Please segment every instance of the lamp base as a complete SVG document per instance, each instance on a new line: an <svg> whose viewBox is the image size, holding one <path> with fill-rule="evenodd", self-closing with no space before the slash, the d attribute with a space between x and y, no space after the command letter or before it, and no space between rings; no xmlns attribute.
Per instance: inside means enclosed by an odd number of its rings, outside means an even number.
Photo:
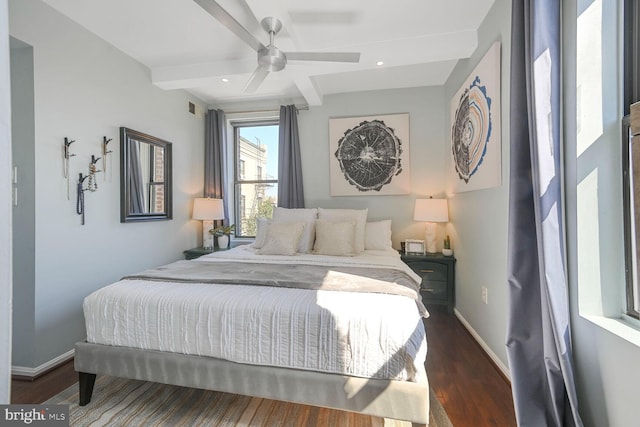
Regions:
<svg viewBox="0 0 640 427"><path fill-rule="evenodd" d="M425 230L425 237L426 253L437 253L436 242L436 233L437 235L436 223L432 222L427 222Z"/></svg>
<svg viewBox="0 0 640 427"><path fill-rule="evenodd" d="M209 230L213 228L213 220L202 220L202 245L204 249L213 249L214 245L213 235L209 233Z"/></svg>

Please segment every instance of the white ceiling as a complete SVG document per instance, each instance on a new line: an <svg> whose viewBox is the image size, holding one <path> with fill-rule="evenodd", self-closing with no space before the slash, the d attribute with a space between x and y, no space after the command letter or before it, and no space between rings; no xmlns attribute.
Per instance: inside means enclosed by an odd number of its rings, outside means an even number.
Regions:
<svg viewBox="0 0 640 427"><path fill-rule="evenodd" d="M43 0L48 4L151 69L152 82L162 89L185 89L210 105L219 106L250 102L270 102L321 105L323 95L356 91L438 85L443 84L459 59L469 57L477 48L477 29L495 0L326 0L317 1L289 0L216 0L265 45L269 43L268 34L256 23L266 16L276 17L282 21L283 28L275 39L275 45L284 51L361 52L360 63L340 63L289 61L284 70L270 73L255 93L245 94L242 89L257 65L257 53L192 0ZM379 61L384 61L384 66L375 65Z"/></svg>

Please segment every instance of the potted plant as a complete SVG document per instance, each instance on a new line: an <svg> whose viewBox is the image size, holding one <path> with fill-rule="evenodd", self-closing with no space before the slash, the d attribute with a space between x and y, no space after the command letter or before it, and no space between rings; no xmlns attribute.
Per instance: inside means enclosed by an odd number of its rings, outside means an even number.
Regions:
<svg viewBox="0 0 640 427"><path fill-rule="evenodd" d="M450 256L454 253L453 252L451 248L450 238L448 234L444 240L444 244L442 252L444 256Z"/></svg>
<svg viewBox="0 0 640 427"><path fill-rule="evenodd" d="M222 249L227 249L230 245L230 234L235 231L235 224L227 226L220 226L209 230L209 233L217 237L218 247Z"/></svg>

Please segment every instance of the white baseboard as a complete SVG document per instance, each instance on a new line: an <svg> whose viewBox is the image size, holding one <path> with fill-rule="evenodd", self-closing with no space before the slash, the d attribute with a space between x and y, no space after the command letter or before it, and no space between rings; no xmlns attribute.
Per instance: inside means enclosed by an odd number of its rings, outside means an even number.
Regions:
<svg viewBox="0 0 640 427"><path fill-rule="evenodd" d="M72 358L74 355L75 350L73 349L35 368L24 367L18 366L12 366L12 375L18 376L29 377L34 378Z"/></svg>
<svg viewBox="0 0 640 427"><path fill-rule="evenodd" d="M465 319L457 309L454 309L454 313L463 325L469 332L496 365L509 381L511 380L510 372L508 368L497 356L480 336L471 326L469 322Z"/></svg>

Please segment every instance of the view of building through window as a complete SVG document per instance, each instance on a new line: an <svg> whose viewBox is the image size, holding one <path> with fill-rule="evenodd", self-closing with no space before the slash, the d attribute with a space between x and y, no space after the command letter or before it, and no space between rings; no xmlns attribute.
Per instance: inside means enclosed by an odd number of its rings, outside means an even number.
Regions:
<svg viewBox="0 0 640 427"><path fill-rule="evenodd" d="M257 218L264 217L270 218L277 203L278 146L278 140L279 128L277 123L262 123L258 124L244 124L235 126L235 220L237 236L256 236Z"/></svg>
<svg viewBox="0 0 640 427"><path fill-rule="evenodd" d="M165 151L163 148L153 146L151 149L152 153L152 159L149 161L153 162L150 168L151 169L150 186L150 200L149 213L160 213L165 212L165 207L164 203L165 199L165 175L164 171L165 159L164 155Z"/></svg>

